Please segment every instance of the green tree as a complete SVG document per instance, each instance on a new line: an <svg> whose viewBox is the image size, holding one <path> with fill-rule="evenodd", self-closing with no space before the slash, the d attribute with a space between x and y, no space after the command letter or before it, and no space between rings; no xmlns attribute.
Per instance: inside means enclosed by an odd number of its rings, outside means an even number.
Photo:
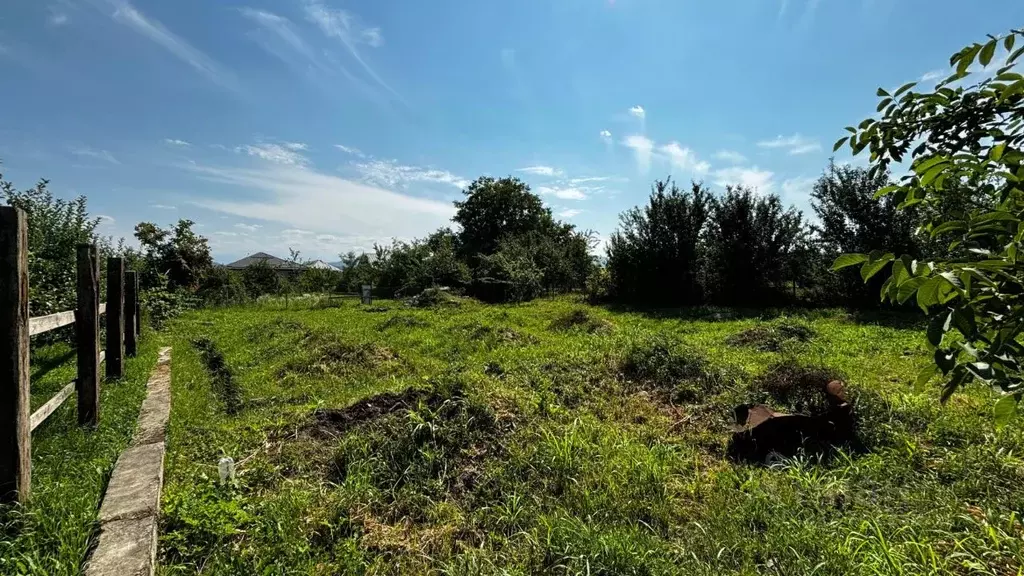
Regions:
<svg viewBox="0 0 1024 576"><path fill-rule="evenodd" d="M647 206L631 208L620 215L620 227L610 237L607 253L607 267L611 296L619 301L648 304L675 305L697 304L703 299L698 273L702 247L701 236L711 212L713 197L705 186L693 182L689 191L682 191L671 180L655 181Z"/></svg>
<svg viewBox="0 0 1024 576"><path fill-rule="evenodd" d="M194 221L182 219L171 228L163 229L149 222L138 223L135 228L135 235L140 243L146 265L140 280L144 287L153 287L159 285L161 275L166 276L168 289L194 291L200 286L204 277L213 268L213 261L207 239L193 232Z"/></svg>
<svg viewBox="0 0 1024 576"><path fill-rule="evenodd" d="M242 272L242 281L248 294L252 298L257 298L263 295L273 295L280 294L284 288L284 282L282 281L281 274L268 265L266 261L260 261L246 267Z"/></svg>
<svg viewBox="0 0 1024 576"><path fill-rule="evenodd" d="M886 247L919 257L920 249L916 233L918 216L915 209L901 210L892 196L876 198L876 193L891 183L888 172L882 171L873 173L866 168L835 164L832 160L815 183L811 195L811 203L820 223L812 227L816 234L819 247L830 264L840 253L865 252ZM825 285L823 291L843 304L865 307L879 306L878 292L881 282L867 286L854 271L845 271L835 275L821 274L816 274Z"/></svg>
<svg viewBox="0 0 1024 576"><path fill-rule="evenodd" d="M455 202L456 213L452 220L460 225L459 244L464 256L472 262L479 255L493 254L503 238L520 236L533 231L548 231L554 225L550 210L544 207L541 199L530 191L529 186L517 178L511 177L501 178L481 177L470 184L464 192L465 200Z"/></svg>
<svg viewBox="0 0 1024 576"><path fill-rule="evenodd" d="M1014 29L1008 35L968 46L951 57L952 73L932 90L915 91L916 83L905 84L893 92L878 88L880 118L867 118L836 143L836 149L848 144L854 154L870 152L871 174L885 173L893 162L910 161L910 172L878 194L889 195L904 210L924 208L923 231L948 243L949 252L922 259L878 250L870 253L846 254L835 260L834 269L859 264L862 277L867 280L893 263L881 296L900 303L913 299L930 317L926 341L934 349L933 364L923 370L917 382L923 385L937 373L944 375L943 399L976 379L1005 393L994 406L997 422L1004 422L1014 415L1024 389L1021 360L1024 356L1024 346L1019 342L1024 323L1024 260L1020 260L1024 236L1024 77L1011 69L1024 51L1014 47L1024 31ZM1009 54L1002 66L973 84L969 80L973 64L989 67L1000 44ZM950 217L956 212L942 209L955 194L961 204L960 217Z"/></svg>
<svg viewBox="0 0 1024 576"><path fill-rule="evenodd" d="M76 306L76 246L80 243L97 242L96 228L101 220L88 215L85 196L80 196L71 200L56 198L48 188L49 180L42 179L32 188L20 191L0 173L0 193L7 204L25 210L28 219L29 265L30 284L29 291L30 308L33 316L44 315L60 311L72 309Z"/></svg>
<svg viewBox="0 0 1024 576"><path fill-rule="evenodd" d="M740 306L755 306L775 304L785 301L786 282L795 280L786 276L787 271L797 269L792 261L804 254L802 249L807 233L801 213L794 208L784 209L778 195L762 196L747 188L729 186L722 198L714 199L706 233L705 270L705 290L710 300L722 304Z"/></svg>

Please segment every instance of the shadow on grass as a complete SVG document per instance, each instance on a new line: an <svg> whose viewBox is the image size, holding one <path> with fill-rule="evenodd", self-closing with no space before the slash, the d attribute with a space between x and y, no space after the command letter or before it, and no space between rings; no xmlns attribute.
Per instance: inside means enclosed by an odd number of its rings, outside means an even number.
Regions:
<svg viewBox="0 0 1024 576"><path fill-rule="evenodd" d="M833 318L844 316L850 321L859 324L879 326L898 329L923 329L927 323L927 318L917 310L909 309L896 310L891 309L862 310L849 308L801 306L750 308L717 306L648 307L624 304L606 303L597 306L614 313L632 313L659 320L677 320L710 322L760 319L766 322L781 317L795 317L810 321L822 318Z"/></svg>
<svg viewBox="0 0 1024 576"><path fill-rule="evenodd" d="M76 351L74 348L64 344L56 344L58 345L45 346L33 351L30 362L31 370L31 379L34 381L42 378L50 372L65 365L76 357Z"/></svg>

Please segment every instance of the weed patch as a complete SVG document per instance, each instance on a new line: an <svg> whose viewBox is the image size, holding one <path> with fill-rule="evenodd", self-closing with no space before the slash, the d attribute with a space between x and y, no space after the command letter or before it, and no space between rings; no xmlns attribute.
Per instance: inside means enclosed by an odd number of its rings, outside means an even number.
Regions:
<svg viewBox="0 0 1024 576"><path fill-rule="evenodd" d="M478 321L474 321L458 328L459 332L468 340L478 342L485 342L490 349L502 344L513 345L526 345L536 343L536 338L528 334L522 333L511 328L503 326L496 327L484 324Z"/></svg>
<svg viewBox="0 0 1024 576"><path fill-rule="evenodd" d="M213 341L206 337L193 340L193 345L197 350L211 378L211 386L226 413L233 415L241 411L242 407L241 390L235 381L232 373L225 360L224 356L217 348Z"/></svg>
<svg viewBox="0 0 1024 576"><path fill-rule="evenodd" d="M722 391L732 381L724 370L714 368L703 356L695 353L681 351L679 343L664 335L659 334L634 345L620 362L620 374L628 381L653 390L671 393L671 400L679 402L693 402Z"/></svg>
<svg viewBox="0 0 1024 576"><path fill-rule="evenodd" d="M389 318L380 324L379 327L382 330L387 330L393 328L416 328L429 326L429 322L411 315L397 315Z"/></svg>
<svg viewBox="0 0 1024 576"><path fill-rule="evenodd" d="M767 352L781 352L788 344L809 342L815 335L814 330L805 324L789 321L782 321L767 325L757 326L732 335L725 341L730 345L734 346L751 347Z"/></svg>
<svg viewBox="0 0 1024 576"><path fill-rule="evenodd" d="M420 293L406 300L406 305L417 308L450 308L462 306L459 298L451 294L448 290L439 288L427 288Z"/></svg>
<svg viewBox="0 0 1024 576"><path fill-rule="evenodd" d="M767 397L774 406L783 407L793 412L806 413L818 413L826 411L830 407L825 392L827 384L835 380L841 380L841 375L835 371L825 367L799 364L787 361L775 365L755 379L752 387L753 391Z"/></svg>
<svg viewBox="0 0 1024 576"><path fill-rule="evenodd" d="M580 330L589 333L606 332L612 329L613 325L610 321L596 317L590 311L583 309L575 309L560 316L551 322L550 329L554 331L563 331Z"/></svg>
<svg viewBox="0 0 1024 576"><path fill-rule="evenodd" d="M371 342L354 343L322 335L309 338L303 344L308 351L305 355L289 360L279 371L278 376L282 377L290 373L307 375L343 373L355 370L368 370L375 369L396 361L399 357L390 349Z"/></svg>

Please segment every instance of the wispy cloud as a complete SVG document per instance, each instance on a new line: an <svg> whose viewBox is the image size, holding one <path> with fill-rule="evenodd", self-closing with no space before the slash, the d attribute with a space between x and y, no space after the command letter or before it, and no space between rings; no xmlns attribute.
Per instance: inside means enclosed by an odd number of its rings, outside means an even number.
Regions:
<svg viewBox="0 0 1024 576"><path fill-rule="evenodd" d="M368 162L352 164L353 168L362 175L364 181L391 189L404 187L413 182L443 184L462 189L470 184L469 180L447 171L433 168L407 165L403 165L394 160L373 160Z"/></svg>
<svg viewBox="0 0 1024 576"><path fill-rule="evenodd" d="M121 164L121 162L115 158L113 154L106 150L96 149L88 147L79 147L71 149L71 153L77 156L102 160L109 163L117 165Z"/></svg>
<svg viewBox="0 0 1024 576"><path fill-rule="evenodd" d="M691 172L699 175L707 173L710 169L710 165L708 162L699 160L691 149L682 146L677 142L674 141L660 147L659 151L666 156L673 167L686 172Z"/></svg>
<svg viewBox="0 0 1024 576"><path fill-rule="evenodd" d="M765 170L761 170L755 166L746 168L734 167L722 169L715 171L713 175L715 184L720 186L737 185L753 189L761 193L766 194L770 193L774 190L773 172Z"/></svg>
<svg viewBox="0 0 1024 576"><path fill-rule="evenodd" d="M69 15L65 12L60 10L55 7L50 7L50 13L47 19L47 24L53 27L60 27L68 24L70 20Z"/></svg>
<svg viewBox="0 0 1024 576"><path fill-rule="evenodd" d="M231 90L237 90L232 75L212 59L166 28L159 21L147 17L127 2L118 0L110 0L116 9L112 16L114 20L125 25L164 48L173 55L189 65L215 83Z"/></svg>
<svg viewBox="0 0 1024 576"><path fill-rule="evenodd" d="M245 153L251 156L270 162L287 165L304 165L309 163L309 160L299 152L305 149L305 144L287 143L280 144L268 143L260 143L258 144L240 146L236 148L236 152ZM297 149L296 146L302 146Z"/></svg>
<svg viewBox="0 0 1024 576"><path fill-rule="evenodd" d="M941 79L947 75L946 71L942 70L933 70L928 72L927 72L920 77L920 82L929 82Z"/></svg>
<svg viewBox="0 0 1024 576"><path fill-rule="evenodd" d="M164 142L169 145L180 147L190 147L191 145L189 142L179 139L164 138Z"/></svg>
<svg viewBox="0 0 1024 576"><path fill-rule="evenodd" d="M557 213L558 217L566 219L570 219L582 213L584 211L577 209L566 209Z"/></svg>
<svg viewBox="0 0 1024 576"><path fill-rule="evenodd" d="M529 174L541 176L554 177L560 176L564 173L556 168L550 166L540 165L536 165L518 169L517 171Z"/></svg>
<svg viewBox="0 0 1024 576"><path fill-rule="evenodd" d="M152 208L164 210L176 210L177 208L178 207L172 205L158 204L151 204L150 207Z"/></svg>
<svg viewBox="0 0 1024 576"><path fill-rule="evenodd" d="M600 137L604 140L610 142L612 139L612 134L610 131L606 130L602 130L600 133Z"/></svg>
<svg viewBox="0 0 1024 576"><path fill-rule="evenodd" d="M564 200L583 200L587 198L586 192L582 189L578 187L546 186L539 186L536 191L541 195L549 195Z"/></svg>
<svg viewBox="0 0 1024 576"><path fill-rule="evenodd" d="M781 193L783 201L790 204L806 205L810 198L810 194L813 189L816 179L811 177L798 177L784 180L781 185Z"/></svg>
<svg viewBox="0 0 1024 576"><path fill-rule="evenodd" d="M250 220L281 223L293 232L295 237L314 238L306 231L322 235L332 235L339 248L359 244L369 247L375 241L386 241L393 237L406 238L424 235L447 223L454 212L453 204L413 196L323 173L306 166L267 163L254 168L225 167L189 165L183 167L199 179L233 187L230 198L197 197L192 203L204 208Z"/></svg>
<svg viewBox="0 0 1024 576"><path fill-rule="evenodd" d="M633 150L639 172L646 174L650 169L654 146L654 142L650 139L642 135L630 135L623 141L623 145Z"/></svg>
<svg viewBox="0 0 1024 576"><path fill-rule="evenodd" d="M569 183L573 185L578 185L587 183L598 182L603 182L607 181L612 180L612 177L606 176L600 176L596 177L586 177L570 178Z"/></svg>
<svg viewBox="0 0 1024 576"><path fill-rule="evenodd" d="M318 0L306 0L304 7L307 19L318 26L326 36L339 40L345 47L351 56L375 82L400 99L402 97L388 83L384 81L362 56L359 49L360 44L377 47L383 44L383 37L379 28L364 28L359 25L354 15L346 11L330 8Z"/></svg>
<svg viewBox="0 0 1024 576"><path fill-rule="evenodd" d="M362 158L367 157L360 149L339 144L335 144L334 147L338 149L347 154Z"/></svg>
<svg viewBox="0 0 1024 576"><path fill-rule="evenodd" d="M739 152L727 150L720 150L713 155L715 159L734 164L740 164L746 162L747 158Z"/></svg>
<svg viewBox="0 0 1024 576"><path fill-rule="evenodd" d="M795 133L794 135L787 137L780 135L774 139L757 142L757 146L769 149L785 149L790 155L797 155L821 151L821 146L819 142L805 137Z"/></svg>
<svg viewBox="0 0 1024 576"><path fill-rule="evenodd" d="M234 227L245 231L249 233L254 233L263 227L261 225L241 223L235 223Z"/></svg>
<svg viewBox="0 0 1024 576"><path fill-rule="evenodd" d="M646 112L644 108L640 105L636 105L629 109L629 114L639 119L644 120L646 116Z"/></svg>

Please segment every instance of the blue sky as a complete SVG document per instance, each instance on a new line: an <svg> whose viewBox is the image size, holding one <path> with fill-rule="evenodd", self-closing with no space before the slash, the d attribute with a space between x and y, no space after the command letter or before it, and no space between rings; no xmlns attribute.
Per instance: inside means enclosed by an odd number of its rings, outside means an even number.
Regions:
<svg viewBox="0 0 1024 576"><path fill-rule="evenodd" d="M527 181L559 217L608 237L621 211L644 201L654 178L698 179L719 190L727 183L747 184L809 212L808 193L844 127L874 113L875 89L938 76L952 51L1024 22L1024 5L1018 1L956 2L949 0L520 0L512 3L493 0L221 0L8 0L0 14L0 170L22 188L45 176L60 196L87 195L92 213L104 215L103 233L129 237L135 222L192 219L211 241L217 261L228 261L259 249L286 256L292 246L306 257L333 260L341 251L369 249L375 241L422 236L448 222L462 186L480 175L516 175Z"/></svg>

